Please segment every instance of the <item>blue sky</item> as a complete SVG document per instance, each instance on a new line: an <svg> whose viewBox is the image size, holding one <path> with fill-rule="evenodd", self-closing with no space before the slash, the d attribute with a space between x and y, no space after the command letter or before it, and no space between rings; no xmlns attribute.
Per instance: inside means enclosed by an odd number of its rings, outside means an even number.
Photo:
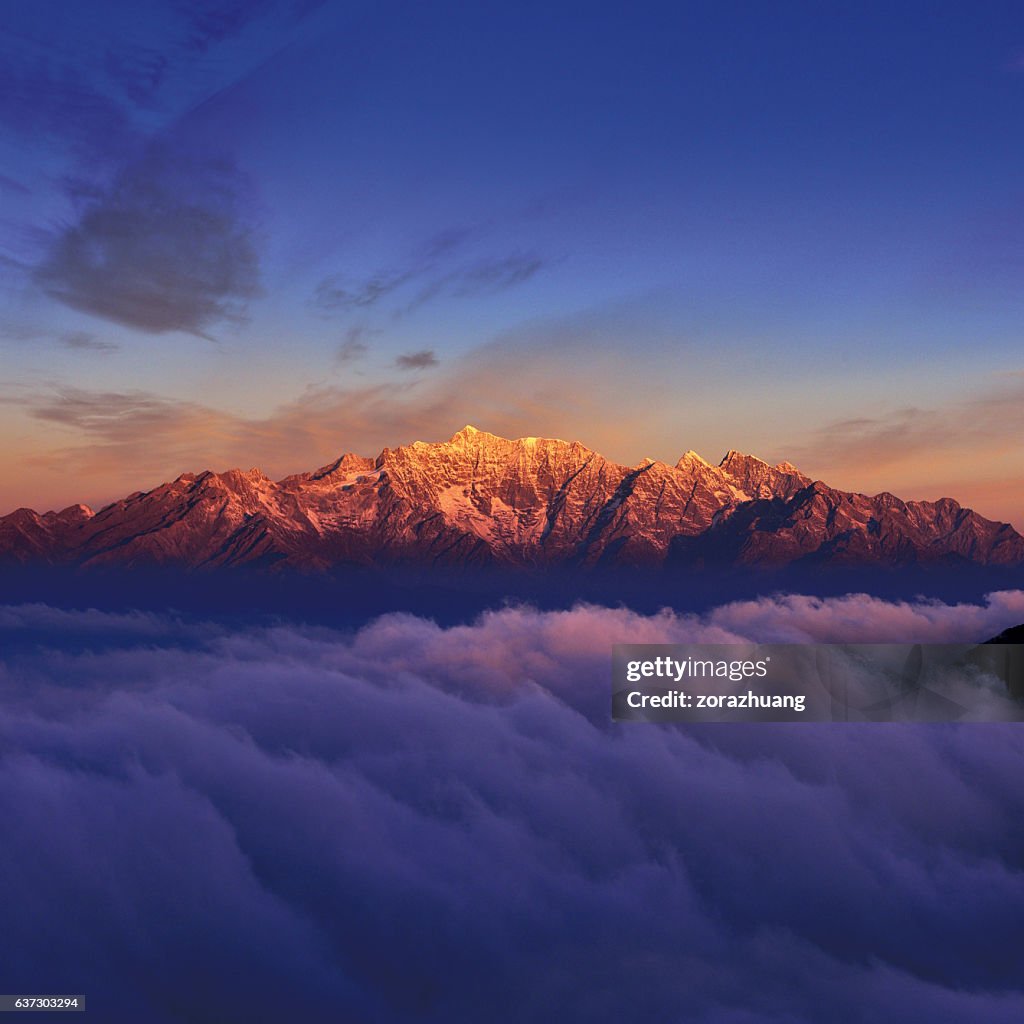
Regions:
<svg viewBox="0 0 1024 1024"><path fill-rule="evenodd" d="M649 456L672 461L690 447L715 460L730 447L792 462L838 486L930 498L947 493L1021 526L1024 273L1024 16L1014 4L861 4L842 12L809 3L568 4L257 2L13 2L7 6L0 45L0 360L0 422L9 444L0 459L0 508L105 500L187 470L258 464L277 476L323 463L341 452L447 437L467 421L499 433L569 435L627 463Z"/></svg>

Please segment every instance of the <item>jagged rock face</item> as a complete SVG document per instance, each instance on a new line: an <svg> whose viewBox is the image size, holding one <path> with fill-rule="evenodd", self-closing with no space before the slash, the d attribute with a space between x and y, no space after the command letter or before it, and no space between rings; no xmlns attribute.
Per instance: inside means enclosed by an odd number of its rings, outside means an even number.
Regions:
<svg viewBox="0 0 1024 1024"><path fill-rule="evenodd" d="M675 563L781 566L797 562L855 566L872 564L896 566L963 561L983 565L1017 565L1024 562L1024 540L1010 525L992 522L946 498L936 502L904 502L887 492L873 497L835 490L818 481L798 490L789 500L780 497L756 499L740 506L721 519L694 544L681 537L674 542L668 560Z"/></svg>
<svg viewBox="0 0 1024 1024"><path fill-rule="evenodd" d="M28 564L35 561L52 562L63 560L74 544L83 527L93 516L92 510L83 505L74 505L60 512L48 512L41 515L33 510L22 508L0 519L0 559Z"/></svg>
<svg viewBox="0 0 1024 1024"><path fill-rule="evenodd" d="M576 442L537 438L505 439L467 427L443 444L421 443L385 450L375 459L348 454L319 470L273 482L258 470L183 475L148 492L134 494L95 513L81 505L43 515L23 508L0 520L0 558L29 563L100 565L158 564L209 567L256 564L320 570L347 564L566 566L686 564L784 565L796 562L897 565L957 559L983 564L1024 564L1024 539L1006 524L993 523L945 498L938 502L903 502L888 493L871 497L839 491L811 480L786 462L775 467L732 450L717 467L688 451L675 466L648 460L633 468L618 465Z"/></svg>

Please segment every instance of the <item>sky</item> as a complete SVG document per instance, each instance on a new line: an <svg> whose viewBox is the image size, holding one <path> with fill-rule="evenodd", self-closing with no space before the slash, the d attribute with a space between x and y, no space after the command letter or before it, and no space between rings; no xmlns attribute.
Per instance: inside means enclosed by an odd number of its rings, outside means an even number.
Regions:
<svg viewBox="0 0 1024 1024"><path fill-rule="evenodd" d="M367 3L306 0L30 0L10 0L0 35L0 510L102 503L192 470L258 466L275 477L324 465L342 453L449 437L467 422L498 434L574 438L623 463L676 459L689 448L715 461L733 447L849 489L931 499L946 495L1024 529L1024 287L1024 19L1017 4L861 3L843 11L810 3Z"/></svg>

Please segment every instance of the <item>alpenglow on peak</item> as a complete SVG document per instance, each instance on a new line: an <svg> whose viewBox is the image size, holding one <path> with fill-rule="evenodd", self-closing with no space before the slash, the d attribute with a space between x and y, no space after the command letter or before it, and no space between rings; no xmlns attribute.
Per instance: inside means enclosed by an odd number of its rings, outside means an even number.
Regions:
<svg viewBox="0 0 1024 1024"><path fill-rule="evenodd" d="M619 464L575 441L528 437L510 440L467 425L446 442L423 442L385 449L375 458L346 453L316 470L272 481L257 470L188 473L146 492L136 492L90 515L78 507L42 514L24 508L0 519L0 562L78 566L165 565L200 569L253 565L274 569L335 570L345 566L436 565L585 568L612 565L698 567L712 565L776 566L793 564L898 565L929 562L1024 565L1024 539L1009 525L990 521L950 500L905 502L888 494L872 496L839 491L782 462L775 466L732 449L717 467L688 450L675 465L646 459L633 466Z"/></svg>

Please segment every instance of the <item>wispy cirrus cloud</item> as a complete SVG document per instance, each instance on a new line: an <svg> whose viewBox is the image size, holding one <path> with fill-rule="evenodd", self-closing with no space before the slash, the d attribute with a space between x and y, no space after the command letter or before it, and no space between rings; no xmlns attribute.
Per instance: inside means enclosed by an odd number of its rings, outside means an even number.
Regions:
<svg viewBox="0 0 1024 1024"><path fill-rule="evenodd" d="M368 308L374 305L407 282L410 278L402 273L388 272L381 272L371 277L355 282L350 282L338 274L322 279L315 288L314 302L320 309L330 311L348 311Z"/></svg>
<svg viewBox="0 0 1024 1024"><path fill-rule="evenodd" d="M344 337L336 351L336 359L338 363L345 364L359 360L369 352L369 347L367 340L374 332L362 325L357 325L348 328L344 333Z"/></svg>
<svg viewBox="0 0 1024 1024"><path fill-rule="evenodd" d="M958 400L932 405L911 405L872 415L843 419L824 424L809 436L788 445L792 460L814 476L828 480L846 479L848 489L891 490L903 497L953 496L971 505L975 492L990 509L998 503L1003 518L1020 522L1024 499L1024 453L1017 439L1024 435L1024 373L1004 373L998 381Z"/></svg>
<svg viewBox="0 0 1024 1024"><path fill-rule="evenodd" d="M287 42L288 32L320 5L324 0L175 0L149 5L143 18L131 2L110 0L98 17L86 8L67 7L61 11L59 43L54 40L52 16L44 7L28 5L5 33L1 30L0 118L12 129L28 133L37 141L40 133L74 143L96 158L123 160L126 142L134 144L153 126L142 113L165 112L173 117L197 97L194 84L182 84L189 70L213 93L236 77ZM249 35L247 52L210 62L218 48Z"/></svg>
<svg viewBox="0 0 1024 1024"><path fill-rule="evenodd" d="M200 412L201 406L164 399L139 391L115 392L92 392L75 388L61 388L48 400L34 406L31 410L32 417L39 420L72 427L85 434L108 441L124 440L125 430L154 431L160 433L189 421L197 415L204 419Z"/></svg>
<svg viewBox="0 0 1024 1024"><path fill-rule="evenodd" d="M405 315L434 300L446 296L459 299L466 299L498 293L527 282L545 267L546 261L537 255L516 253L501 257L487 257L476 260L424 284L399 310L399 315Z"/></svg>
<svg viewBox="0 0 1024 1024"><path fill-rule="evenodd" d="M299 21L324 4L327 0L211 0L175 0L175 9L184 19L184 45L190 51L201 54L245 31L254 22L272 15L279 18L285 23Z"/></svg>
<svg viewBox="0 0 1024 1024"><path fill-rule="evenodd" d="M0 121L10 133L35 141L41 138L68 144L75 157L88 161L92 166L108 167L124 158L138 140L138 133L128 113L121 104L95 87L78 69L66 67L56 68L43 61L32 62L18 56L14 47L8 46L15 56L0 62Z"/></svg>
<svg viewBox="0 0 1024 1024"><path fill-rule="evenodd" d="M62 334L59 339L60 344L69 349L82 352L92 352L98 354L108 354L120 349L117 344L97 338L94 334L83 331L74 331Z"/></svg>
<svg viewBox="0 0 1024 1024"><path fill-rule="evenodd" d="M119 350L120 346L113 342L101 339L91 332L82 330L64 331L55 334L42 328L25 323L13 322L0 323L0 340L23 344L28 343L43 345L51 345L55 343L66 349L85 353L90 352L100 355L107 355ZM4 399L0 395L0 403Z"/></svg>
<svg viewBox="0 0 1024 1024"><path fill-rule="evenodd" d="M470 252L470 247L477 237L471 229L454 228L436 235L396 266L380 269L365 277L339 273L324 277L314 289L313 304L323 312L342 313L382 308L394 316L404 316L440 297L466 299L500 292L526 283L547 266L549 261L535 253L515 252L497 256Z"/></svg>
<svg viewBox="0 0 1024 1024"><path fill-rule="evenodd" d="M403 370L419 370L428 369L439 365L439 360L434 350L426 349L399 355L396 359L396 366Z"/></svg>
<svg viewBox="0 0 1024 1024"><path fill-rule="evenodd" d="M4 190L18 196L27 196L31 195L32 190L26 185L19 181L6 175L0 174L0 190Z"/></svg>

